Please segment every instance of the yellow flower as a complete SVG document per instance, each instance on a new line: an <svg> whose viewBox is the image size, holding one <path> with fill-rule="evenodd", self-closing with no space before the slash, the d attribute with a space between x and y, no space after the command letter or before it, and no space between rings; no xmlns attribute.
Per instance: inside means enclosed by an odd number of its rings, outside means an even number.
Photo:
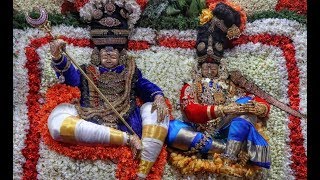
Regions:
<svg viewBox="0 0 320 180"><path fill-rule="evenodd" d="M200 21L200 25L202 25L208 22L209 21L213 18L213 15L210 9L204 9L203 8L202 13L199 17Z"/></svg>

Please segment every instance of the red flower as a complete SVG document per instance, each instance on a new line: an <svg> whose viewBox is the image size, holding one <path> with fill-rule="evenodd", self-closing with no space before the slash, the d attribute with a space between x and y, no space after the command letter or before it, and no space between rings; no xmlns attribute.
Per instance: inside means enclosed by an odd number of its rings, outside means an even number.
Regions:
<svg viewBox="0 0 320 180"><path fill-rule="evenodd" d="M294 1L290 0L279 0L276 6L276 11L279 11L287 9L288 10L297 12L297 13L306 15L307 13L307 1L305 0Z"/></svg>
<svg viewBox="0 0 320 180"><path fill-rule="evenodd" d="M141 8L141 11L142 9L143 11L146 6L148 2L147 0L136 0L137 4L139 4Z"/></svg>
<svg viewBox="0 0 320 180"><path fill-rule="evenodd" d="M176 37L170 37L166 38L159 38L158 40L158 44L159 46L163 46L173 48L194 48L196 43L195 41L189 40L186 41L177 39Z"/></svg>
<svg viewBox="0 0 320 180"><path fill-rule="evenodd" d="M76 12L76 8L73 2L72 4L70 1L64 0L63 4L61 6L61 14L66 14L68 12Z"/></svg>
<svg viewBox="0 0 320 180"><path fill-rule="evenodd" d="M128 49L133 50L141 50L148 49L150 47L147 41L140 41L130 40L128 43Z"/></svg>

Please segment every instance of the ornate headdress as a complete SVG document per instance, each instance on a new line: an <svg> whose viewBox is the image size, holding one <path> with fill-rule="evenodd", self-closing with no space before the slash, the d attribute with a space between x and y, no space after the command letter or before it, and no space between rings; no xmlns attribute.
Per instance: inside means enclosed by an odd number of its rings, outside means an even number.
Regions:
<svg viewBox="0 0 320 180"><path fill-rule="evenodd" d="M68 0L73 3L80 15L81 19L89 24L91 28L90 32L91 38L95 46L95 48L92 54L92 64L99 64L99 50L112 47L119 50L120 53L122 50L127 48L130 31L138 20L140 18L141 12L140 6L137 4L135 0L72 0Z"/></svg>
<svg viewBox="0 0 320 180"><path fill-rule="evenodd" d="M239 37L244 29L246 22L246 16L244 12L240 7L228 2L221 2L217 3L211 4L209 9L204 9L199 17L201 26L198 29L198 33L197 37L196 48L198 59L198 63L210 62L214 62L219 64L221 59L223 55L224 50L229 40Z"/></svg>

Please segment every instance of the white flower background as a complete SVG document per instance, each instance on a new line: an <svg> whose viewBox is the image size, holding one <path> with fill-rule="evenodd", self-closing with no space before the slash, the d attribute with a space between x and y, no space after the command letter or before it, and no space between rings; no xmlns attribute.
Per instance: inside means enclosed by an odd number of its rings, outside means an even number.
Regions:
<svg viewBox="0 0 320 180"><path fill-rule="evenodd" d="M287 91L288 87L288 75L285 59L281 48L260 44L247 43L226 51L223 61L226 62L229 70L238 69L251 80L264 90L268 92L284 103L289 103ZM181 115L179 109L179 93L183 83L191 79L190 69L195 65L195 49L187 49L161 47L155 45L146 50L136 51L130 50L129 54L135 58L137 65L147 79L159 85L170 100L174 108L173 116L178 119ZM32 29L21 30L13 29L13 49L16 56L13 56L13 95L14 99L13 130L13 179L21 179L23 170L22 165L26 160L21 151L25 146L24 141L29 128L27 101L28 89L28 73L25 67L26 57L24 49L31 39L36 39L45 35L40 31ZM41 140L39 152L40 156L37 166L38 179L115 179L115 170L116 166L113 162L105 160L91 161L75 160L52 151ZM307 72L307 30L306 25L293 20L283 19L260 19L246 25L245 35L254 35L264 33L287 36L292 40L295 47L295 56L299 70L300 87L299 92L301 113L307 113ZM267 126L267 134L270 138L272 164L269 174L269 179L295 179L294 172L290 167L291 163L290 135L288 114L277 108L272 106ZM130 40L143 40L156 45L155 38L174 37L181 40L196 40L196 31L192 30L181 31L175 30L163 30L159 31L149 28L136 28ZM49 45L44 45L36 50L40 58L41 76L41 86L40 93L44 94L49 86L56 82L55 74L50 65ZM88 29L70 27L65 25L53 26L53 34L62 34L71 38L90 38ZM167 163L162 179L215 179L214 175L207 174L192 176L183 176ZM77 47L69 44L67 49L75 60L80 64L88 63L92 49L88 47ZM265 10L274 9L274 0L262 3L258 1L254 3L250 1L239 1L233 0L243 6L250 13L255 13L256 9ZM306 120L302 119L301 124L305 150L307 150L307 135ZM29 6L16 5L23 9ZM56 10L52 6L48 9Z"/></svg>

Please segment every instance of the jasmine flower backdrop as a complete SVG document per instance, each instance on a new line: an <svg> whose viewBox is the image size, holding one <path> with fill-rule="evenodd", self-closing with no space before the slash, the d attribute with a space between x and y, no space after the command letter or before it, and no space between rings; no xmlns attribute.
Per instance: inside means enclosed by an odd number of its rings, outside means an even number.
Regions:
<svg viewBox="0 0 320 180"><path fill-rule="evenodd" d="M129 173L121 175L123 164L107 159L108 155L103 156L103 151L95 157L84 154L80 155L75 152L64 152L50 143L43 130L43 114L39 113L41 109L50 109L46 104L50 96L46 95L48 89L57 83L54 72L50 66L49 42L50 38L41 31L27 26L23 19L25 12L31 11L33 6L41 5L47 9L53 22L53 35L59 34L68 44L67 49L79 64L88 63L92 49L89 40L90 36L87 28L79 24L73 16L65 16L61 14L69 6L65 1L41 0L14 0L13 61L14 108L13 121L13 179L125 179L133 176ZM307 50L306 1L270 0L230 0L244 8L248 16L248 21L244 34L238 39L232 42L233 48L226 50L223 60L229 70L237 69L267 92L305 114L307 113ZM165 22L155 24L146 20L138 25L134 30L129 43L129 54L136 58L137 65L142 71L145 77L159 85L171 102L173 110L172 114L176 119L181 116L179 109L179 92L184 82L191 79L190 71L195 64L195 51L194 47L196 38L195 24L189 23L165 26ZM272 166L269 173L269 179L306 179L307 163L307 120L294 117L272 106L270 116L266 130L271 148ZM189 177L181 174L167 163L165 158L167 153L164 149L159 156L161 160L153 170L153 179L185 179ZM190 178L209 178L214 179L215 175L204 174L200 175L189 175ZM146 7L147 0L136 0L142 10ZM206 0L207 5L217 1L213 0ZM121 161L124 157L120 156L114 159ZM123 151L129 151L124 146Z"/></svg>

